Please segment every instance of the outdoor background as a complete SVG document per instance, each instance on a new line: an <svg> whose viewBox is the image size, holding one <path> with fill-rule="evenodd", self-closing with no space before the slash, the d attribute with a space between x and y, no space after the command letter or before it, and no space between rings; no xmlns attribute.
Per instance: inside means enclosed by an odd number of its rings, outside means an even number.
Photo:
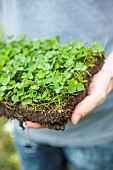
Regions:
<svg viewBox="0 0 113 170"><path fill-rule="evenodd" d="M12 136L11 132L6 132L5 127L5 125L7 121L4 119L0 118L0 170L19 170L20 168L19 169L19 164L18 157L15 151L14 145L12 140Z"/></svg>
<svg viewBox="0 0 113 170"><path fill-rule="evenodd" d="M6 126L5 126L8 121L2 118L0 118L0 170L20 170L19 165L18 157L15 151L14 145L13 143L12 136L11 132L8 132L4 129L6 129ZM2 32L1 21L1 17L0 19L0 38L2 38Z"/></svg>

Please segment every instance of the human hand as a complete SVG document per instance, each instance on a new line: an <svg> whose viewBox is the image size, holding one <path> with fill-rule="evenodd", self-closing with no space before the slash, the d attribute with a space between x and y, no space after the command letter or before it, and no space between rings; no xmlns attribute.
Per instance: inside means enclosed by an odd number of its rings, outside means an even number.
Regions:
<svg viewBox="0 0 113 170"><path fill-rule="evenodd" d="M90 113L93 109L102 104L105 100L107 96L113 89L113 69L112 65L113 61L113 53L111 53L111 54L105 62L102 68L98 73L94 75L90 84L89 89L88 96L85 97L75 108L71 117L71 122L75 125L84 117Z"/></svg>

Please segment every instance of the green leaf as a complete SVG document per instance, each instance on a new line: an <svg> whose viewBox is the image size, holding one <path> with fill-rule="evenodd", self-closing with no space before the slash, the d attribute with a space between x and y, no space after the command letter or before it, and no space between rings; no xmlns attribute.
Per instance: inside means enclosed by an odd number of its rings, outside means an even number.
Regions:
<svg viewBox="0 0 113 170"><path fill-rule="evenodd" d="M5 86L1 86L0 88L0 92L1 90L2 92L6 90L8 88Z"/></svg>
<svg viewBox="0 0 113 170"><path fill-rule="evenodd" d="M68 59L64 65L66 68L71 67L73 66L74 62L72 59Z"/></svg>
<svg viewBox="0 0 113 170"><path fill-rule="evenodd" d="M19 97L15 95L14 94L11 98L14 103L17 103L19 101Z"/></svg>
<svg viewBox="0 0 113 170"><path fill-rule="evenodd" d="M92 46L92 49L94 53L100 53L104 54L104 50L101 46L99 42L94 42Z"/></svg>
<svg viewBox="0 0 113 170"><path fill-rule="evenodd" d="M23 91L17 91L17 96L21 96L25 93Z"/></svg>
<svg viewBox="0 0 113 170"><path fill-rule="evenodd" d="M19 83L19 81L16 85L17 88L21 89L23 87L23 83Z"/></svg>
<svg viewBox="0 0 113 170"><path fill-rule="evenodd" d="M41 94L39 92L36 98L37 99L41 100L42 98Z"/></svg>
<svg viewBox="0 0 113 170"><path fill-rule="evenodd" d="M77 80L71 79L69 80L67 80L67 84L70 86L75 86L77 84Z"/></svg>
<svg viewBox="0 0 113 170"><path fill-rule="evenodd" d="M80 83L79 82L76 86L77 91L81 91L84 90L84 84Z"/></svg>
<svg viewBox="0 0 113 170"><path fill-rule="evenodd" d="M8 84L10 80L10 76L9 75L7 76L1 75L0 80L0 84L5 85L7 85Z"/></svg>
<svg viewBox="0 0 113 170"><path fill-rule="evenodd" d="M22 104L25 105L31 105L32 103L32 99L26 99L22 101Z"/></svg>
<svg viewBox="0 0 113 170"><path fill-rule="evenodd" d="M78 70L85 71L87 68L86 64L85 66L84 63L80 62L77 62L76 65L75 69Z"/></svg>
<svg viewBox="0 0 113 170"><path fill-rule="evenodd" d="M76 86L68 86L68 91L71 95L72 94L76 92Z"/></svg>
<svg viewBox="0 0 113 170"><path fill-rule="evenodd" d="M32 87L31 85L31 89L36 90L38 89L38 86L37 85L33 85Z"/></svg>
<svg viewBox="0 0 113 170"><path fill-rule="evenodd" d="M67 80L67 84L69 85L68 88L68 92L71 94L76 92L76 88L77 80L71 79L72 80Z"/></svg>
<svg viewBox="0 0 113 170"><path fill-rule="evenodd" d="M25 73L27 72L23 72L22 76L21 77L21 78L26 79L33 79L33 76L31 72Z"/></svg>
<svg viewBox="0 0 113 170"><path fill-rule="evenodd" d="M44 91L42 95L42 99L44 99L47 95L48 94L47 91Z"/></svg>
<svg viewBox="0 0 113 170"><path fill-rule="evenodd" d="M0 97L3 97L5 93L2 91L0 91Z"/></svg>
<svg viewBox="0 0 113 170"><path fill-rule="evenodd" d="M42 71L44 70L39 70L37 75L36 73L36 77L39 79L45 79L43 78L47 75Z"/></svg>
<svg viewBox="0 0 113 170"><path fill-rule="evenodd" d="M63 86L58 85L60 84L55 84L54 88L56 89L54 89L56 93L60 93L61 89L63 89Z"/></svg>
<svg viewBox="0 0 113 170"><path fill-rule="evenodd" d="M82 42L78 40L73 40L75 41L70 42L70 45L77 49L79 49L85 46L85 41L82 41Z"/></svg>

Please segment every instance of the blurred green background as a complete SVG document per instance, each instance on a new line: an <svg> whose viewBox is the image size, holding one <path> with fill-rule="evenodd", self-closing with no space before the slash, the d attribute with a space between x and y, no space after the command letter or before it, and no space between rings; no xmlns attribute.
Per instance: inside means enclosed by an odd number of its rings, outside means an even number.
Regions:
<svg viewBox="0 0 113 170"><path fill-rule="evenodd" d="M8 121L2 118L0 118L0 170L17 170L21 169L19 167L19 160L17 155L15 151L15 148L13 143L12 136L11 132L6 132L5 130L5 126L7 122ZM2 33L1 18L0 19L0 38L2 37Z"/></svg>
<svg viewBox="0 0 113 170"><path fill-rule="evenodd" d="M12 136L11 132L6 132L5 129L5 124L8 122L4 119L0 118L0 170L17 170L21 169L19 167L19 160L17 154L16 154L12 138Z"/></svg>

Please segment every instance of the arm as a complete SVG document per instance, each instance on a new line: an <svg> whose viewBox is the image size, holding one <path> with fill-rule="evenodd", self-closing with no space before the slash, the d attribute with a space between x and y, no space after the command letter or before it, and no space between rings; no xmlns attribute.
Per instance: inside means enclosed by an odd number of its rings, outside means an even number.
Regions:
<svg viewBox="0 0 113 170"><path fill-rule="evenodd" d="M72 116L71 117L71 121L75 126L80 120L80 119L84 117L89 113L95 108L100 105L104 102L107 96L113 89L113 51L106 60L102 68L93 78L90 84L89 88L89 92L88 96L84 99L78 104L73 112ZM30 122L23 123L23 126L26 128L41 128L41 125L37 123L35 123L28 121Z"/></svg>

